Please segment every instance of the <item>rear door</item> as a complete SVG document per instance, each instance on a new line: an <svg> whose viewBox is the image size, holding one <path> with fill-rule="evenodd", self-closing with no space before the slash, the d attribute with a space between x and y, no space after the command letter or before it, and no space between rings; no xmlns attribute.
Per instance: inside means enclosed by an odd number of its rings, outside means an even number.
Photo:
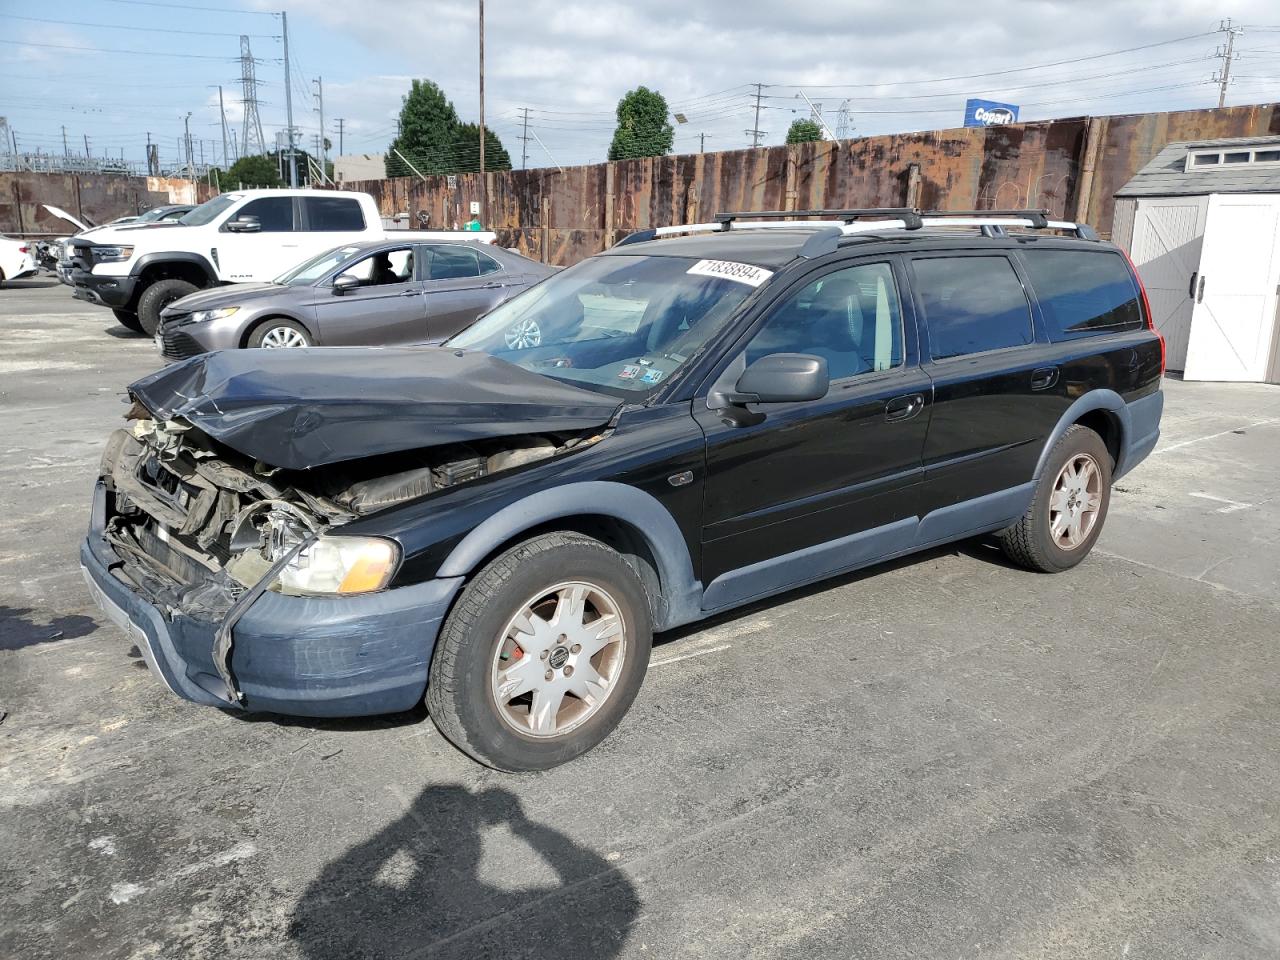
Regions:
<svg viewBox="0 0 1280 960"><path fill-rule="evenodd" d="M706 388L692 403L708 444L703 533L703 576L708 610L740 602L776 588L830 574L908 545L915 531L915 498L921 477L921 454L928 422L929 381L916 362L916 339L908 311L903 310L894 258L883 257L820 267L800 280L768 310L760 326L720 372L713 389L730 389L745 365L773 353L805 353L826 358L832 387L824 398L811 402L749 405L754 419L731 419L707 407Z"/></svg>
<svg viewBox="0 0 1280 960"><path fill-rule="evenodd" d="M908 257L917 311L920 317L924 368L934 383L934 405L923 457L928 494L924 513L1005 491L1031 481L1042 445L1068 404L1054 347L1033 320L1030 297L1009 249L990 248L976 251L924 253ZM941 534L961 535L964 530L941 530Z"/></svg>
<svg viewBox="0 0 1280 960"><path fill-rule="evenodd" d="M399 246L384 248L352 264L342 274L357 277L361 286L341 295L335 294L330 287L317 287L316 313L322 344L327 345L386 345L422 343L428 339L428 326L415 249L411 243Z"/></svg>
<svg viewBox="0 0 1280 960"><path fill-rule="evenodd" d="M1186 380L1261 381L1280 378L1272 362L1278 318L1277 295L1280 291L1280 194L1249 194L1241 195L1214 195L1209 198L1185 367Z"/></svg>
<svg viewBox="0 0 1280 960"><path fill-rule="evenodd" d="M431 341L442 340L460 331L511 295L516 278L510 276L499 262L470 244L423 244L425 275L425 300Z"/></svg>

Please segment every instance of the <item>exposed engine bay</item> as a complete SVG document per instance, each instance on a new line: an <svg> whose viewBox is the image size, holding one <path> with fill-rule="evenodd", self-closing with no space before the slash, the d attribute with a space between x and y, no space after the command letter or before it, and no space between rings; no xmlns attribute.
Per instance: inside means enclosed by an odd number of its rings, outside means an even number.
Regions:
<svg viewBox="0 0 1280 960"><path fill-rule="evenodd" d="M236 452L181 419L158 420L138 401L128 415L129 426L111 434L100 469L112 503L104 535L123 559L121 574L162 609L208 620L220 619L240 597L324 534L354 520L437 492L596 442L602 435L599 430L567 434L541 434L469 441L332 463L305 470L279 468ZM307 594L281 579L272 588L284 593Z"/></svg>

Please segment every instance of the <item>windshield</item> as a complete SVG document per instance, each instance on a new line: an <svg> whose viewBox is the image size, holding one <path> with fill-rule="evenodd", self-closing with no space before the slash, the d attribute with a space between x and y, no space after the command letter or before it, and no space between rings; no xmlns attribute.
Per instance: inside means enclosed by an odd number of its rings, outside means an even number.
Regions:
<svg viewBox="0 0 1280 960"><path fill-rule="evenodd" d="M187 225L206 225L216 218L229 207L241 199L240 195L232 194L224 194L213 198L199 205L186 214L177 222Z"/></svg>
<svg viewBox="0 0 1280 960"><path fill-rule="evenodd" d="M677 372L719 328L770 271L743 267L752 282L715 275L716 267L741 266L679 257L610 255L590 259L555 275L495 309L476 324L447 341L447 346L480 350L546 376L625 397L650 393Z"/></svg>
<svg viewBox="0 0 1280 960"><path fill-rule="evenodd" d="M134 219L133 223L149 223L159 221L166 213L168 208L154 208L145 212Z"/></svg>
<svg viewBox="0 0 1280 960"><path fill-rule="evenodd" d="M350 245L329 249L274 279L275 283L290 285L307 285L313 283L341 264L360 252L361 247Z"/></svg>

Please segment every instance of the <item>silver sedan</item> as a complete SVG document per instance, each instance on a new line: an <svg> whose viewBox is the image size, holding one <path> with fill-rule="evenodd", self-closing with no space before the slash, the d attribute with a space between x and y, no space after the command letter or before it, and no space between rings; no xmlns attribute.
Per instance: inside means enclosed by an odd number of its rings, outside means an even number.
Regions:
<svg viewBox="0 0 1280 960"><path fill-rule="evenodd" d="M551 268L506 249L474 241L417 241L409 239L371 241L334 248L302 264L271 283L234 284L201 291L175 301L163 310L155 342L167 359L180 359L217 349L252 347L303 347L319 345L398 345L436 343L454 334L502 302L555 271Z"/></svg>

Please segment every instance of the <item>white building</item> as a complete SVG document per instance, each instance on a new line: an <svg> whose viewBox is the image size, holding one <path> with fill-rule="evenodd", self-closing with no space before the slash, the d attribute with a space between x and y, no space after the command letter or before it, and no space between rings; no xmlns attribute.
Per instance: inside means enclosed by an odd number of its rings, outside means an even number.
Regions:
<svg viewBox="0 0 1280 960"><path fill-rule="evenodd" d="M339 184L350 181L377 180L385 178L385 154L355 154L338 156L333 161L334 170L333 175L335 182Z"/></svg>
<svg viewBox="0 0 1280 960"><path fill-rule="evenodd" d="M1117 192L1111 239L1130 252L1146 287L1157 327L1166 338L1168 366L1190 380L1280 382L1280 137L1205 140L1169 144Z"/></svg>

